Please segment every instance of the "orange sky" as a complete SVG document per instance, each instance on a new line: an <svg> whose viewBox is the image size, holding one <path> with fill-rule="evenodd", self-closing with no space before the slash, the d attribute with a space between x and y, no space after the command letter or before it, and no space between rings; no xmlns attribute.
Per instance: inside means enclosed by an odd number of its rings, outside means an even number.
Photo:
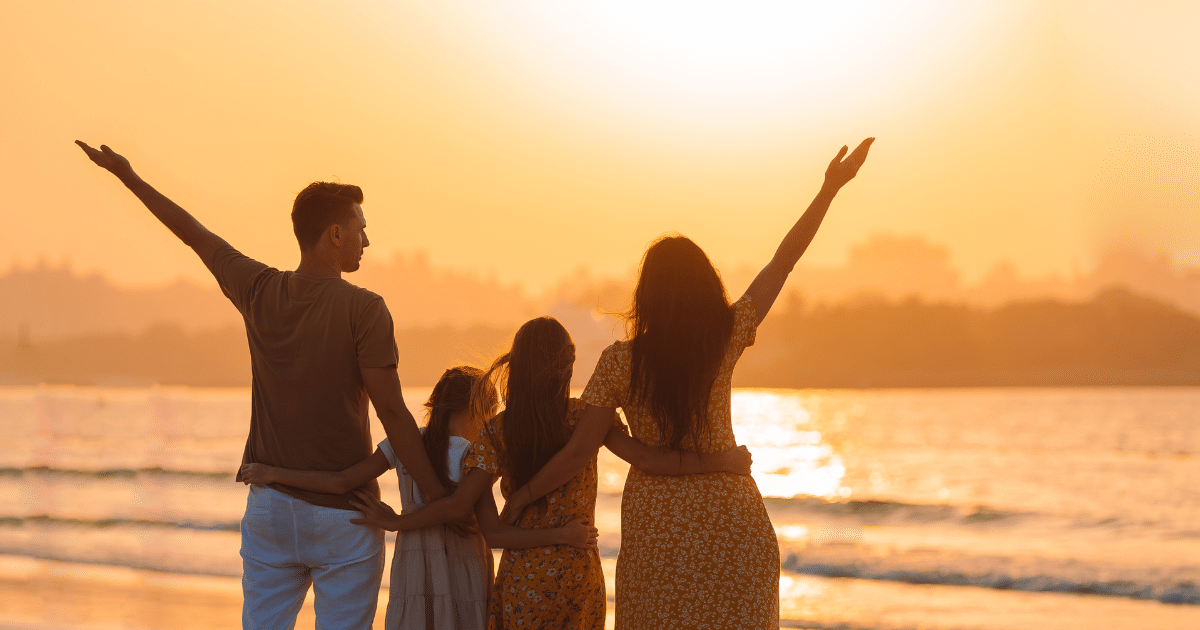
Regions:
<svg viewBox="0 0 1200 630"><path fill-rule="evenodd" d="M721 266L761 265L818 187L824 165L841 144L878 136L868 165L839 198L804 263L831 266L872 233L919 234L947 246L969 280L1005 259L1027 274L1068 273L1113 244L1132 244L1200 266L1200 2L997 2L790 2L762 3L530 2L490 3L29 2L6 7L0 30L2 219L12 230L0 267L46 259L100 272L125 285L154 285L178 278L207 279L202 266L119 185L89 163L70 141L105 142L127 155L141 174L244 252L280 267L293 267L298 257L287 216L293 194L311 180L336 178L363 186L373 254L426 250L432 262L542 287L582 265L601 275L626 272L655 235L675 229L695 238Z"/></svg>

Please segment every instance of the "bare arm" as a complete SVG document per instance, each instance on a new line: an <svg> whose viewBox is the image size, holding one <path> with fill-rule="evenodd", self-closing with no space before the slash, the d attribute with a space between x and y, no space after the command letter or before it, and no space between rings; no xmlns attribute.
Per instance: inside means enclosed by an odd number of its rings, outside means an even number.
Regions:
<svg viewBox="0 0 1200 630"><path fill-rule="evenodd" d="M823 186L807 209L783 239L771 261L764 267L746 291L753 301L758 311L759 324L764 319L780 292L788 276L813 239L825 216L834 197L843 185L854 177L865 160L874 138L867 138L847 157L848 146L843 146L827 169Z"/></svg>
<svg viewBox="0 0 1200 630"><path fill-rule="evenodd" d="M613 421L614 409L588 405L582 413L568 442L526 485L510 494L501 515L501 521L506 524L514 524L523 509L541 497L567 482L581 471L596 454L606 438Z"/></svg>
<svg viewBox="0 0 1200 630"><path fill-rule="evenodd" d="M388 506L369 494L361 491L355 492L357 499L351 499L351 505L364 513L364 518L350 521L356 523L377 526L387 530L395 531L419 529L462 519L472 514L475 503L485 490L489 490L495 479L491 474L479 468L473 468L465 473L462 480L452 494L432 502L417 510L409 513L398 515Z"/></svg>
<svg viewBox="0 0 1200 630"><path fill-rule="evenodd" d="M749 475L752 461L749 451L744 445L719 453L703 453L681 450L666 450L648 446L625 433L621 428L613 427L608 433L604 444L610 451L642 472L654 475L684 475L717 472L725 472L742 475Z"/></svg>
<svg viewBox="0 0 1200 630"><path fill-rule="evenodd" d="M422 437L414 419L404 403L396 367L382 368L360 368L366 389L397 458L413 479L424 496L431 501L442 498L448 494L438 478L424 450Z"/></svg>
<svg viewBox="0 0 1200 630"><path fill-rule="evenodd" d="M320 471L307 471L279 468L257 463L243 464L240 472L243 483L265 485L277 483L312 491L333 494L343 494L360 487L387 471L391 467L383 451L377 449L372 455L349 468L338 472Z"/></svg>
<svg viewBox="0 0 1200 630"><path fill-rule="evenodd" d="M127 159L111 150L108 146L102 144L98 151L80 140L76 142L92 161L117 177L151 212L161 222L182 241L194 250L204 264L211 270L215 252L227 242L207 229L185 210L160 193L136 174Z"/></svg>
<svg viewBox="0 0 1200 630"><path fill-rule="evenodd" d="M499 518L494 497L491 492L484 492L475 505L476 519L490 548L521 549L559 545L568 545L579 548L594 547L598 536L598 530L585 521L573 520L561 527L549 528L526 528L503 524Z"/></svg>

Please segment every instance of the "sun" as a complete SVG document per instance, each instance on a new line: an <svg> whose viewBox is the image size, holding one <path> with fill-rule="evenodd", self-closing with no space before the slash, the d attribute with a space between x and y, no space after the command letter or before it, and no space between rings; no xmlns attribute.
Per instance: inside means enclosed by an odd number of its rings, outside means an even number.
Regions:
<svg viewBox="0 0 1200 630"><path fill-rule="evenodd" d="M994 19L997 8L964 3L824 2L689 3L643 2L506 3L502 8L480 9L475 26L480 48L508 83L524 87L540 99L554 103L557 111L622 119L621 123L712 132L728 127L769 126L790 118L839 116L878 106L880 101L904 101L918 95L926 72L944 72L971 47L967 33L978 32L977 23Z"/></svg>

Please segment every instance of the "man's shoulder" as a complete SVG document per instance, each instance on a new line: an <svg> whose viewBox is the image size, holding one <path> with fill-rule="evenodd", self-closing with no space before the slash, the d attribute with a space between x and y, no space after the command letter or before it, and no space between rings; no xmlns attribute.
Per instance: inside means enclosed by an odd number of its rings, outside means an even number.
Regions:
<svg viewBox="0 0 1200 630"><path fill-rule="evenodd" d="M382 297L378 294L370 290L354 284L342 278L336 281L337 291L354 302L356 306L365 307L378 303L377 305L387 311L387 307Z"/></svg>

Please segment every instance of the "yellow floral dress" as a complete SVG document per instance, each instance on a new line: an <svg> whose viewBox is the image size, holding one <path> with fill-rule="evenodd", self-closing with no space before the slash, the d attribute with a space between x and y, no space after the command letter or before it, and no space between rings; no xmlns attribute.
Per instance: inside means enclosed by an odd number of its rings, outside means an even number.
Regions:
<svg viewBox="0 0 1200 630"><path fill-rule="evenodd" d="M630 469L622 496L622 536L616 574L616 626L617 630L710 629L778 629L779 552L775 534L756 484L751 477L723 473L683 476L652 476ZM731 423L730 391L733 368L745 348L754 342L758 311L748 295L734 303L735 325L709 400L709 436L701 448L685 440L683 449L718 453L737 446ZM659 446L659 433L653 418L641 409L626 407L631 371L631 344L623 340L606 348L581 398L587 404L608 408L623 407L633 437L650 446Z"/></svg>
<svg viewBox="0 0 1200 630"><path fill-rule="evenodd" d="M605 583L598 553L595 549L584 550L564 545L529 549L504 550L497 570L492 596L489 629L535 628L583 630L600 630L604 626L606 607ZM594 520L597 486L596 460L594 456L586 468L569 481L526 509L516 525L527 528L549 528L562 526L574 519ZM488 422L463 461L464 470L474 467L502 477L501 492L506 499L515 488L504 465L503 412ZM572 430L585 405L577 399L570 399L567 421Z"/></svg>

